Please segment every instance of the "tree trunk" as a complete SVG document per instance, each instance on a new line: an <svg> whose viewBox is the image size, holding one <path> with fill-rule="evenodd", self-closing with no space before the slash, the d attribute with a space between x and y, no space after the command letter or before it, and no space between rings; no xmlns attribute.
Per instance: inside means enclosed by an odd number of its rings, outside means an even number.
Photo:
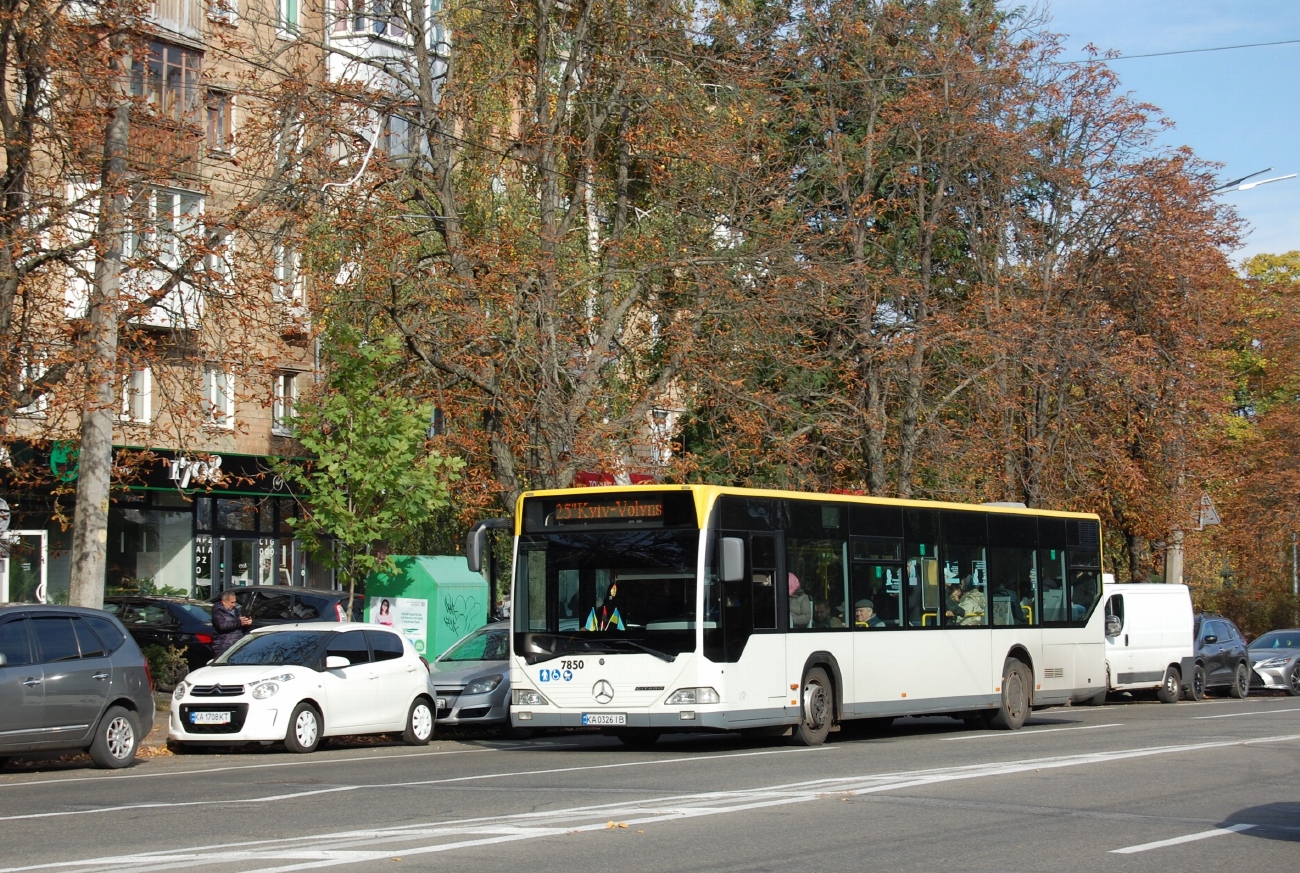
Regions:
<svg viewBox="0 0 1300 873"><path fill-rule="evenodd" d="M87 362L88 383L83 407L76 508L73 521L69 602L73 605L102 608L105 582L107 533L112 469L114 412L117 399L116 370L118 343L119 295L123 253L124 218L127 210L126 161L132 107L126 37L118 32L109 38L114 50L113 72L117 83L115 104L106 130L96 242L97 258L88 311L90 355Z"/></svg>

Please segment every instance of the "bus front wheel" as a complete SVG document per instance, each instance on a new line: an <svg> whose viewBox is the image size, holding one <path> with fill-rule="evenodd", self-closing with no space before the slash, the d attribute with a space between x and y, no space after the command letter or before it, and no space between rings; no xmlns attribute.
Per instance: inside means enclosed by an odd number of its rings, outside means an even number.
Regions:
<svg viewBox="0 0 1300 873"><path fill-rule="evenodd" d="M807 746L817 746L824 742L831 728L834 716L834 691L828 676L821 667L813 667L805 676L800 694L800 720L793 733L796 743Z"/></svg>
<svg viewBox="0 0 1300 873"><path fill-rule="evenodd" d="M1002 729L1016 730L1022 727L1028 715L1030 704L1029 696L1031 679L1028 667L1016 658L1010 658L1005 662L1002 682L1000 706L990 721L991 726Z"/></svg>

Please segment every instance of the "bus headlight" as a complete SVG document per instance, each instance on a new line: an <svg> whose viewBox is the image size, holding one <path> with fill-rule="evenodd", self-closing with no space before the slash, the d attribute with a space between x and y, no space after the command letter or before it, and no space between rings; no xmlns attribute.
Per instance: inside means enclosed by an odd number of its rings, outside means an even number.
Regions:
<svg viewBox="0 0 1300 873"><path fill-rule="evenodd" d="M716 690L711 687L693 687L677 689L666 699L665 705L702 704L715 704L720 703L720 697Z"/></svg>
<svg viewBox="0 0 1300 873"><path fill-rule="evenodd" d="M535 706L548 705L548 701L539 693L529 689L511 689L512 706Z"/></svg>

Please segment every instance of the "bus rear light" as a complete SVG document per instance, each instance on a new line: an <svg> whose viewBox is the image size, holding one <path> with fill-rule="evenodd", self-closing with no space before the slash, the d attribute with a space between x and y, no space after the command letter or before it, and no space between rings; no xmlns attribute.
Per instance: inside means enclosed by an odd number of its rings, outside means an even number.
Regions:
<svg viewBox="0 0 1300 873"><path fill-rule="evenodd" d="M693 688L683 688L675 690L665 701L665 705L700 704L715 704L720 703L720 695L711 687L697 687Z"/></svg>

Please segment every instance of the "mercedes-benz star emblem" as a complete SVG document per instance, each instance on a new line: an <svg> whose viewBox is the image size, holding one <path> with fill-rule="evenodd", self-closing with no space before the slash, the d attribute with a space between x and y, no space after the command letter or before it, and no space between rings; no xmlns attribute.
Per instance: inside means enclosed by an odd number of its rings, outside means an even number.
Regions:
<svg viewBox="0 0 1300 873"><path fill-rule="evenodd" d="M606 704L612 701L614 694L614 690L612 684L605 680L599 680L593 687L593 696L596 701L601 704Z"/></svg>

